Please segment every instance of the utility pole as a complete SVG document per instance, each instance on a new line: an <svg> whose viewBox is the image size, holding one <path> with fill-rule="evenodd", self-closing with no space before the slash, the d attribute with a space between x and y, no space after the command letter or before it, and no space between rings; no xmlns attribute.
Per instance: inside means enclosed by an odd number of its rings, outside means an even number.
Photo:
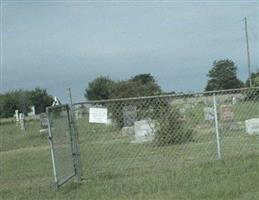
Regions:
<svg viewBox="0 0 259 200"><path fill-rule="evenodd" d="M70 101L70 103L71 109L73 104L72 99L72 95L71 88L67 88L68 93Z"/></svg>
<svg viewBox="0 0 259 200"><path fill-rule="evenodd" d="M247 19L246 17L244 18L245 24L245 30L246 40L247 54L248 68L249 82L250 87L252 87L251 72L250 59L249 44L248 34L247 25Z"/></svg>
<svg viewBox="0 0 259 200"><path fill-rule="evenodd" d="M0 0L0 94L3 93L4 93L3 90L3 2L4 1Z"/></svg>

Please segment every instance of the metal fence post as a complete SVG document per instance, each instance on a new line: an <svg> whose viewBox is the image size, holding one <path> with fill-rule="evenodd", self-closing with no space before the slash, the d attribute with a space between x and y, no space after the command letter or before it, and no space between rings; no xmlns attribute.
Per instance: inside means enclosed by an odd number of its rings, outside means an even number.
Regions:
<svg viewBox="0 0 259 200"><path fill-rule="evenodd" d="M75 122L74 117L74 110L72 105L69 109L69 117L71 133L72 138L73 142L72 144L73 146L74 156L75 160L74 158L75 169L78 182L79 181L81 181L81 176L82 176L81 172L81 168L80 153L79 146L78 133L77 131Z"/></svg>
<svg viewBox="0 0 259 200"><path fill-rule="evenodd" d="M221 149L220 142L219 131L218 122L217 107L216 97L214 93L213 96L214 111L215 127L216 132L216 136L217 150L217 155L218 159L221 159Z"/></svg>
<svg viewBox="0 0 259 200"><path fill-rule="evenodd" d="M56 167L55 154L53 144L53 138L52 134L51 127L49 119L47 119L48 127L48 137L51 149L51 154L52 162L53 170L54 180L56 188L58 188L58 182L57 171ZM47 107L47 113L49 117L49 112Z"/></svg>

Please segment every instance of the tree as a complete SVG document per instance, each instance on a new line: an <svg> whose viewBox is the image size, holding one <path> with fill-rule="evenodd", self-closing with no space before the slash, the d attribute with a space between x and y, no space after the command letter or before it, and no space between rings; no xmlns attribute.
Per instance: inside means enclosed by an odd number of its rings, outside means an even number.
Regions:
<svg viewBox="0 0 259 200"><path fill-rule="evenodd" d="M27 113L31 112L31 106L33 106L34 105L36 110L36 114L38 114L42 112L45 112L45 107L49 106L52 104L53 100L52 96L48 94L46 90L45 89L36 88L36 89L31 91L25 90L18 90L10 91L0 95L0 116L1 118L5 118L12 117L14 114L15 110L18 110L26 115Z"/></svg>
<svg viewBox="0 0 259 200"><path fill-rule="evenodd" d="M138 75L133 77L128 80L120 81L114 81L107 77L102 76L98 77L91 82L89 84L85 91L85 97L89 100L97 100L117 98L125 98L143 96L148 96L160 94L161 92L160 86L157 84L153 76L149 74L140 74Z"/></svg>
<svg viewBox="0 0 259 200"><path fill-rule="evenodd" d="M51 105L54 100L52 96L48 94L46 89L36 88L32 91L30 91L29 97L31 105L34 105L35 107L36 114L39 114L45 112L46 107Z"/></svg>
<svg viewBox="0 0 259 200"><path fill-rule="evenodd" d="M237 78L237 72L236 74L237 68L233 61L226 59L224 60L213 61L213 66L211 70L210 69L208 75L209 79L207 85L205 89L207 91L219 90L228 89L240 88L244 86L243 82Z"/></svg>
<svg viewBox="0 0 259 200"><path fill-rule="evenodd" d="M257 69L257 72L253 73L251 73L251 76L252 86L257 87L259 86L259 72ZM250 87L250 83L249 78L248 78L245 83L246 88L247 87Z"/></svg>
<svg viewBox="0 0 259 200"><path fill-rule="evenodd" d="M25 113L25 114L29 112L30 110L29 92L30 91L18 90L14 90L16 91L11 91L4 94L0 95L0 117L2 118L6 118L11 117L13 116L16 109L17 109L21 112Z"/></svg>
<svg viewBox="0 0 259 200"><path fill-rule="evenodd" d="M259 99L259 90L257 88L250 88L246 91L245 92L245 100L250 101L258 101ZM251 74L251 78L252 84L253 87L258 87L259 85L259 72L257 69L257 72ZM250 83L249 78L248 78L245 83L246 88L247 87L250 87Z"/></svg>
<svg viewBox="0 0 259 200"><path fill-rule="evenodd" d="M108 77L107 77L102 76L98 77L91 82L89 84L87 89L86 87L85 93L85 97L89 100L98 100L107 99L111 98L111 96L114 84L116 84Z"/></svg>
<svg viewBox="0 0 259 200"><path fill-rule="evenodd" d="M148 74L139 74L125 81L120 81L115 84L113 90L112 94L112 98L127 98L131 97L148 96L156 95L161 94L161 89L159 85L157 84L155 79L152 75Z"/></svg>
<svg viewBox="0 0 259 200"><path fill-rule="evenodd" d="M155 78L150 74L141 74L137 75L131 78L130 81L136 82L140 82L142 84L154 83L155 85L156 81Z"/></svg>
<svg viewBox="0 0 259 200"><path fill-rule="evenodd" d="M164 146L174 144L179 144L191 142L193 141L193 130L187 125L185 120L183 120L177 108L173 107L168 103L164 103L164 105L160 108L158 113L155 115L157 119L157 131L156 131L154 143L158 146Z"/></svg>

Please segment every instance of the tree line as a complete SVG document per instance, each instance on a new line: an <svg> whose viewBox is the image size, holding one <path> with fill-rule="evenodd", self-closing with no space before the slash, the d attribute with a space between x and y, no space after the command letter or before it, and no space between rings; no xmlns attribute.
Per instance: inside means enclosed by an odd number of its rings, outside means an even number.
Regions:
<svg viewBox="0 0 259 200"><path fill-rule="evenodd" d="M88 86L85 91L85 97L89 100L111 99L116 98L123 98L143 96L150 96L154 95L163 94L163 92L153 76L149 74L139 74L127 80L119 81L115 81L110 79L109 77L103 76L98 77L88 84ZM233 89L245 87L249 87L249 79L243 82L237 77L237 67L233 61L228 59L224 59L222 60L217 60L213 62L212 66L207 75L208 79L206 86L204 90L209 91L229 89ZM251 77L253 86L259 86L259 75L258 71L251 74Z"/></svg>
<svg viewBox="0 0 259 200"><path fill-rule="evenodd" d="M94 100L135 97L159 95L164 93L154 77L150 74L139 74L126 80L115 81L106 76L101 76L96 78L90 82L85 90L85 98L89 100ZM18 90L10 91L0 95L0 118L12 117L16 109L26 114L30 111L31 106L34 105L36 110L36 114L44 112L46 107L51 105L53 101L53 97L48 93L46 89L36 88L33 90ZM213 62L212 66L207 75L208 79L206 86L204 90L208 91L230 89L248 87L249 85L249 80L242 82L237 76L237 67L233 61L228 59L221 60L217 60ZM259 71L251 74L251 78L253 86L259 86Z"/></svg>
<svg viewBox="0 0 259 200"><path fill-rule="evenodd" d="M0 94L0 118L5 118L12 117L14 114L15 110L18 110L26 115L27 113L31 112L31 107L35 105L35 110L36 114L41 114L39 113L45 112L46 107L51 105L53 101L53 97L49 94L48 94L46 89L36 88L33 90L16 90L8 92L4 94Z"/></svg>

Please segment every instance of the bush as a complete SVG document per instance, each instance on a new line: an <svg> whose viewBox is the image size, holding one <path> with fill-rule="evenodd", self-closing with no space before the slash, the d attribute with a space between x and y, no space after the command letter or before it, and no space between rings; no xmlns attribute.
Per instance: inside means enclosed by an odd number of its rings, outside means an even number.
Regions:
<svg viewBox="0 0 259 200"><path fill-rule="evenodd" d="M155 133L155 145L161 146L173 144L180 144L188 142L193 141L193 130L187 127L185 122L176 108L174 108L169 105L168 105L163 108L161 108L161 111L158 119L157 120L157 129Z"/></svg>

